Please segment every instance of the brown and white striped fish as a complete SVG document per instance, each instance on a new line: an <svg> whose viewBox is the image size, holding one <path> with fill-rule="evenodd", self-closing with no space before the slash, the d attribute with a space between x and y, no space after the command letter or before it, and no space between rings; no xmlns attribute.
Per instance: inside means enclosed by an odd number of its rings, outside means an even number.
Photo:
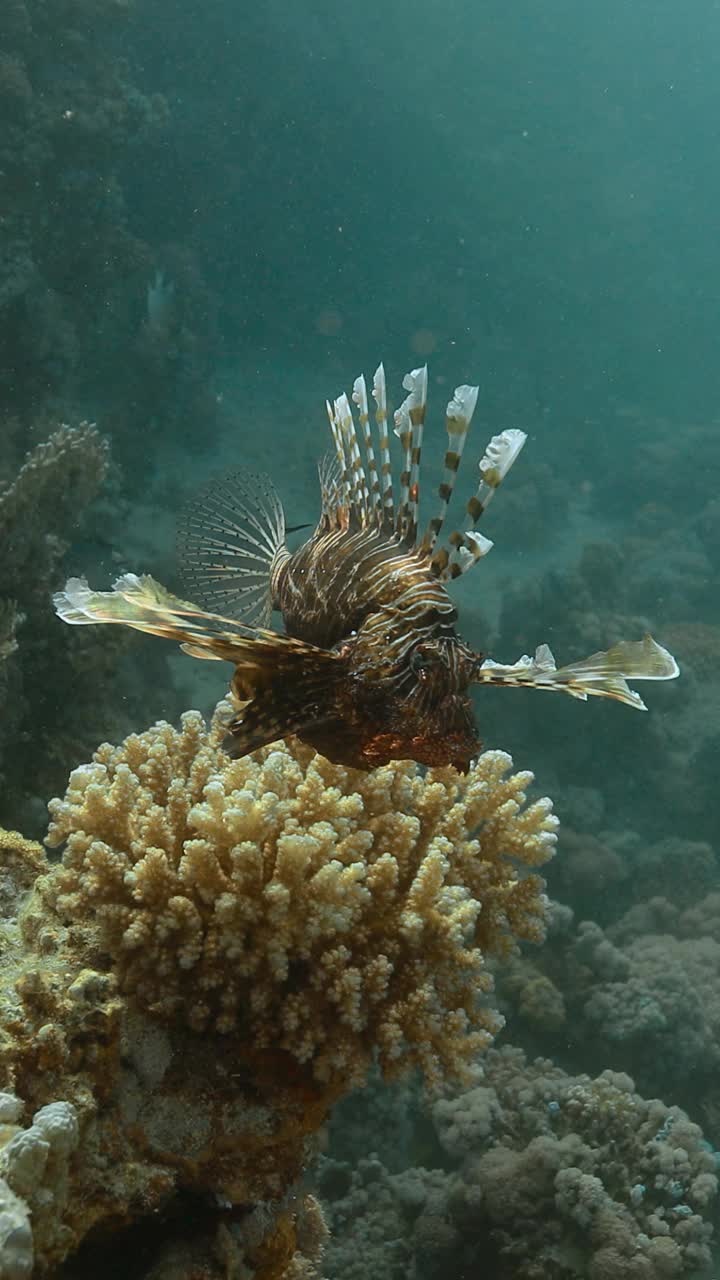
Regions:
<svg viewBox="0 0 720 1280"><path fill-rule="evenodd" d="M508 667L473 652L456 633L457 612L445 585L474 565L493 545L474 528L526 441L524 432L510 428L492 438L480 462L478 488L466 504L465 526L440 539L479 388L458 386L446 409L447 450L437 512L419 533L420 462L426 407L427 369L416 369L403 379L407 397L394 415L394 431L403 452L399 484L394 492L385 375L381 364L373 379L371 410L364 377L357 378L353 391L357 422L346 394L327 406L335 452L320 466L321 516L313 535L293 553L288 549L283 509L270 480L236 475L214 485L189 506L180 524L179 545L182 572L192 603L176 597L151 578L124 574L109 592L92 592L84 580L71 579L54 599L58 615L69 623L118 623L180 641L187 654L233 663L232 690L241 707L228 726L227 749L237 757L291 733L334 761L366 770L403 757L433 765L450 763L464 772L480 747L469 694L472 684L485 683L564 691L574 697L605 696L644 710L642 699L627 685L627 679L670 679L679 673L674 658L648 635L558 669L546 645ZM273 609L282 615L284 632L269 629Z"/></svg>

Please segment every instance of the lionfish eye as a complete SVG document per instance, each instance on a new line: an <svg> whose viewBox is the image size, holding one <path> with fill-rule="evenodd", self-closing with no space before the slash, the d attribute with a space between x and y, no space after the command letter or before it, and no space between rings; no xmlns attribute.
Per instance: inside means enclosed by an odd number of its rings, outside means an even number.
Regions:
<svg viewBox="0 0 720 1280"><path fill-rule="evenodd" d="M432 625L440 621L441 615L437 607L433 606L425 611L420 620L420 625Z"/></svg>

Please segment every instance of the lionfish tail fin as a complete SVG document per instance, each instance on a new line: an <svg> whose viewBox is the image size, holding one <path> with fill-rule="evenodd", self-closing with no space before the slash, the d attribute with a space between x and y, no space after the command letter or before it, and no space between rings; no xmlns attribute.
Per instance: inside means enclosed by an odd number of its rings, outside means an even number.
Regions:
<svg viewBox="0 0 720 1280"><path fill-rule="evenodd" d="M533 658L524 656L513 665L501 665L488 658L475 670L473 682L556 690L584 701L589 695L611 698L641 710L647 709L639 694L628 686L627 680L668 680L679 676L679 667L673 656L647 634L640 642L621 641L608 650L596 653L583 660L558 668L547 645L539 646Z"/></svg>
<svg viewBox="0 0 720 1280"><path fill-rule="evenodd" d="M275 575L289 555L285 542L286 528L282 505L270 480L262 475L235 473L218 480L214 480L187 504L178 521L177 536L178 565L185 589L192 598L206 608L223 616L238 619L248 626L267 627L272 613Z"/></svg>

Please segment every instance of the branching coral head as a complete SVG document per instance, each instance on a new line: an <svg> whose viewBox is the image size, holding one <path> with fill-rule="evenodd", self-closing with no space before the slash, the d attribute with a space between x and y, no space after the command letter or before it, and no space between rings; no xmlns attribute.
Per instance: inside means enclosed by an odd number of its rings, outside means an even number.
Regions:
<svg viewBox="0 0 720 1280"><path fill-rule="evenodd" d="M359 1082L375 1049L387 1074L417 1063L433 1085L447 1074L459 1074L499 1027L498 1017L483 1001L491 985L484 957L512 950L516 939L543 937L543 880L524 869L542 865L553 852L556 823L548 799L524 806L530 773L511 773L511 757L495 750L483 753L465 777L448 767L422 773L413 763L395 763L366 774L332 764L297 743L279 743L237 761L221 751L222 714L208 730L198 712L189 712L179 731L163 722L115 747L102 745L91 763L74 770L64 799L51 801L50 846L66 845L62 863L38 883L46 904L68 925L91 927L100 960L113 968L125 993L158 1018L185 1022L195 1030L237 1035L257 1051L282 1050L320 1081Z"/></svg>

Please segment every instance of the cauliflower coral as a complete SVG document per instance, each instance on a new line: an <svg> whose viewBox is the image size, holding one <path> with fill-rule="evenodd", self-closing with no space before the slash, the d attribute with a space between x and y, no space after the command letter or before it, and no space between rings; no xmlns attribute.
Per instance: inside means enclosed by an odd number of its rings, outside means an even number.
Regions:
<svg viewBox="0 0 720 1280"><path fill-rule="evenodd" d="M414 763L395 763L365 775L333 764L294 742L277 744L234 762L220 750L224 704L209 729L196 711L185 714L180 731L163 722L115 747L103 744L90 763L73 771L65 798L52 801L48 845L65 845L63 860L37 883L47 908L89 942L99 967L112 968L124 993L152 1015L202 1032L237 1033L256 1051L282 1050L321 1082L341 1079L346 1086L363 1080L374 1049L387 1075L419 1064L431 1086L464 1070L501 1023L484 998L492 985L484 957L509 952L518 938L540 940L543 932L543 881L524 868L541 866L553 853L557 821L546 798L525 805L531 773L511 773L511 757L500 751L484 752L464 778L450 767L422 772Z"/></svg>

